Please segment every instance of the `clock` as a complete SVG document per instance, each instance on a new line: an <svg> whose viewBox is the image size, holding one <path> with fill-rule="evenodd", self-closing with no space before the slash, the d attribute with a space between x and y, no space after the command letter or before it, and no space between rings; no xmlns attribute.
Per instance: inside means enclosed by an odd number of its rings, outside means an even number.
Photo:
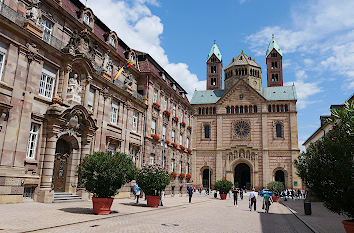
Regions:
<svg viewBox="0 0 354 233"><path fill-rule="evenodd" d="M240 121L235 124L235 131L236 135L241 136L239 137L244 137L248 135L250 131L250 127L248 123L244 121Z"/></svg>

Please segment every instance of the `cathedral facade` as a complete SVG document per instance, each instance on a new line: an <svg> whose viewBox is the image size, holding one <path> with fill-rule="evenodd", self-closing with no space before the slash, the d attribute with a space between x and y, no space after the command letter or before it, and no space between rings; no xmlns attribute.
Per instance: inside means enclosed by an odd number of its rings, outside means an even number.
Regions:
<svg viewBox="0 0 354 233"><path fill-rule="evenodd" d="M260 188L265 187L270 181L281 181L288 188L301 188L301 180L297 177L293 162L299 153L298 143L297 116L296 104L297 100L295 86L283 86L282 52L273 36L266 51L267 75L267 87L262 87L261 67L249 56L242 51L237 57L233 58L230 64L223 70L223 62L221 53L215 41L206 61L207 71L207 86L205 91L195 91L191 102L194 111L193 136L193 173L195 177L194 181L195 185L207 188L212 187L214 183L224 177L233 182L235 186L249 189L253 187ZM224 89L222 76L224 70Z"/></svg>

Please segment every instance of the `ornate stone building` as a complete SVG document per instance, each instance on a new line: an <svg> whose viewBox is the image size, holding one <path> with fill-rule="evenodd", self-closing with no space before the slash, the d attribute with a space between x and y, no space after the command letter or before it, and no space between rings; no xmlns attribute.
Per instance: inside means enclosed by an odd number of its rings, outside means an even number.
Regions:
<svg viewBox="0 0 354 233"><path fill-rule="evenodd" d="M95 151L119 151L130 155L138 168L145 163L161 163L170 170L190 172L191 163L187 149L175 148L165 144L167 139L187 148L191 147L191 135L192 109L181 86L149 55L130 48L112 31L78 0L1 0L0 6L0 203L21 202L24 196L30 196L41 202L52 202L58 192L65 192L74 194L78 191L76 168L82 157ZM112 77L129 60L135 64L124 71L117 80L112 81ZM172 185L172 190L184 187L187 180L175 180ZM121 190L121 196L129 196L129 185ZM166 140L153 141L157 135Z"/></svg>
<svg viewBox="0 0 354 233"><path fill-rule="evenodd" d="M283 86L282 63L282 53L273 36L266 53L268 79L266 88L262 88L261 68L254 60L243 52L231 61L224 71L224 90L220 83L209 80L222 74L222 56L215 42L207 60L207 91L195 91L191 103L194 110L193 135L193 171L195 175L194 184L206 187L212 186L216 181L225 177L233 182L236 186L249 188L254 187L265 187L270 181L277 180L282 182L288 187L301 188L301 180L297 177L292 163L299 153L297 127L296 93L294 86Z"/></svg>

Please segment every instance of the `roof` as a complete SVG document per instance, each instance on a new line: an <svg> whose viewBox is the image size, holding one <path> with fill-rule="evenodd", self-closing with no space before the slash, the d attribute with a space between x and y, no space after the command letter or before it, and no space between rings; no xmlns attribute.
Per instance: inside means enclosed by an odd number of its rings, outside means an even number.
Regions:
<svg viewBox="0 0 354 233"><path fill-rule="evenodd" d="M294 85L292 86L279 86L262 88L261 93L260 93L265 99L270 100L297 100L296 90Z"/></svg>
<svg viewBox="0 0 354 233"><path fill-rule="evenodd" d="M222 61L222 56L220 51L217 45L216 44L215 40L214 43L212 47L208 56L207 60L209 60L210 57L214 54L215 54L217 58L221 61Z"/></svg>
<svg viewBox="0 0 354 233"><path fill-rule="evenodd" d="M273 101L278 100L296 100L297 98L296 93L295 86L280 86L276 87L270 87L262 88L262 90L258 92L267 100ZM214 104L228 91L222 90L206 90L202 91L195 91L192 98L190 102L190 104Z"/></svg>
<svg viewBox="0 0 354 233"><path fill-rule="evenodd" d="M261 68L260 67L255 61L255 60L245 54L244 55L243 49L241 53L241 54L236 57L238 58L233 58L231 62L225 69L227 69L233 66L244 65L250 65Z"/></svg>
<svg viewBox="0 0 354 233"><path fill-rule="evenodd" d="M269 44L266 52L266 57L268 56L270 52L274 49L282 56L282 52L274 37L274 33L272 36L272 39Z"/></svg>
<svg viewBox="0 0 354 233"><path fill-rule="evenodd" d="M192 98L190 102L192 104L204 104L215 103L222 97L225 92L224 90L206 90L202 91L195 91Z"/></svg>

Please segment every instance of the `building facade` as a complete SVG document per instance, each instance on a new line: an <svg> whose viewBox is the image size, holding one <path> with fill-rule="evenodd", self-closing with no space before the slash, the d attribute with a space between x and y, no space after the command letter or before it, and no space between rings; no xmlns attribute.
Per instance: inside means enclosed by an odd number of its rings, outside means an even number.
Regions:
<svg viewBox="0 0 354 233"><path fill-rule="evenodd" d="M296 94L294 86L283 86L282 65L282 53L273 36L266 53L268 79L266 88L262 88L261 68L254 60L243 52L231 61L224 71L224 90L219 83L207 80L207 90L195 92L191 101L194 110L193 135L193 170L195 185L202 186L206 188L212 187L215 181L225 177L233 182L236 186L248 189L254 187L260 188L275 180L283 182L286 187L301 188L301 181L297 176L292 162L299 155L297 125ZM222 64L222 57L215 42L207 60L207 79L211 78L215 75L222 73L222 67L213 64ZM215 83L214 87L208 84Z"/></svg>
<svg viewBox="0 0 354 233"><path fill-rule="evenodd" d="M112 31L78 0L1 0L0 5L0 159L0 203L22 202L23 196L30 196L40 202L52 202L56 192L76 193L78 190L76 169L83 156L98 151L122 152L131 156L137 167L150 163L160 163L171 171L190 172L191 164L190 153L187 149L191 147L192 110L183 88L148 54L137 51L128 46ZM175 179L168 191L182 191L188 181L184 179ZM125 70L114 82L112 78L128 61L132 61L134 65ZM122 196L128 196L130 188L128 185L120 191ZM176 148L167 141L178 143Z"/></svg>

